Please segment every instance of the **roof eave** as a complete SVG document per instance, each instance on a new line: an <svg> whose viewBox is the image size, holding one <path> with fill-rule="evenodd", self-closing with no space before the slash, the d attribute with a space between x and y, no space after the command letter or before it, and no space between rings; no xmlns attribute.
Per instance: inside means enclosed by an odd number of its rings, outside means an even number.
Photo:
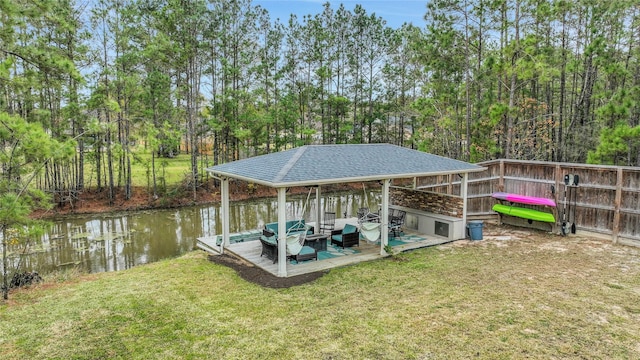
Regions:
<svg viewBox="0 0 640 360"><path fill-rule="evenodd" d="M436 176L454 174L459 174L477 172L486 170L486 167L478 167L477 169L451 170L435 172L413 173L389 175L377 175L335 179L328 179L288 182L278 182L276 183L239 175L225 172L217 172L207 169L213 176L222 178L224 177L237 179L266 186L274 188L280 188L304 186L331 185L329 184L360 182L374 181L386 179L398 179L420 177Z"/></svg>
<svg viewBox="0 0 640 360"><path fill-rule="evenodd" d="M271 187L278 187L272 182L262 180L226 172L215 171L208 169L206 171L210 173L213 177L218 178L231 178L241 180L266 186Z"/></svg>
<svg viewBox="0 0 640 360"><path fill-rule="evenodd" d="M220 178L229 178L241 180L274 188L281 188L301 186L308 186L327 185L341 183L345 183L373 181L388 179L402 179L418 177L437 176L441 175L460 174L478 172L488 170L484 167L479 166L475 169L451 170L431 172L412 173L388 175L379 175L361 176L337 179L331 179L311 180L284 182L273 182L240 175L228 172L206 169L213 177Z"/></svg>

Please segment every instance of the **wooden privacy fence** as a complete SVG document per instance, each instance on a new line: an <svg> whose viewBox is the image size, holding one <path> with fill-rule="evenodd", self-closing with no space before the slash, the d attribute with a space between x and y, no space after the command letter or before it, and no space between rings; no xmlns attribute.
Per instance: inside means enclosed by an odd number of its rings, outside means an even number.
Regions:
<svg viewBox="0 0 640 360"><path fill-rule="evenodd" d="M505 192L530 196L551 198L555 200L557 205L557 229L562 224L564 204L571 199L564 197L567 190L575 190L575 204L571 214L577 229L611 236L612 241L640 247L640 167L630 167L510 160L494 160L477 164L486 168L485 172L469 173L467 213L470 218L482 218L486 219L497 218L497 214L491 210L496 201L491 196L493 192ZM460 177L454 176L438 176L418 179L416 184L419 189L456 195L460 194ZM568 174L579 175L579 185L572 189L565 186L564 177Z"/></svg>

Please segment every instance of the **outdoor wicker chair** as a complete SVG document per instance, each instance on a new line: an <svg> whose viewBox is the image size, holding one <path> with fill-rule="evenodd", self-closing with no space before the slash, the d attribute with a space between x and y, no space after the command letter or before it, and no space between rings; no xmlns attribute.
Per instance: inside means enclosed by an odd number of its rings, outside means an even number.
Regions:
<svg viewBox="0 0 640 360"><path fill-rule="evenodd" d="M269 259L276 263L278 259L277 242L276 235L272 232L266 229L263 229L263 233L260 239L262 246L262 251L260 257L264 255Z"/></svg>
<svg viewBox="0 0 640 360"><path fill-rule="evenodd" d="M343 248L350 247L357 245L359 246L359 240L360 234L357 227L349 224L346 224L342 230L336 230L332 231L331 236L331 243Z"/></svg>
<svg viewBox="0 0 640 360"><path fill-rule="evenodd" d="M288 257L292 259L297 261L298 263L302 261L309 260L317 259L317 250L312 247L304 245L306 234L307 233L297 234L288 235L286 241Z"/></svg>

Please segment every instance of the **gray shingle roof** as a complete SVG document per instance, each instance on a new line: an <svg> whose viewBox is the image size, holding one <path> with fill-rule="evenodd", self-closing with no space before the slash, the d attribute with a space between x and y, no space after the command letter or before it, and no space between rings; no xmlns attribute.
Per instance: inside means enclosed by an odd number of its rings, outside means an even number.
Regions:
<svg viewBox="0 0 640 360"><path fill-rule="evenodd" d="M484 170L480 166L389 144L346 144L342 145L310 145L279 152L236 161L211 167L206 170L217 176L241 179L273 187L297 186L364 181L445 174L474 172Z"/></svg>

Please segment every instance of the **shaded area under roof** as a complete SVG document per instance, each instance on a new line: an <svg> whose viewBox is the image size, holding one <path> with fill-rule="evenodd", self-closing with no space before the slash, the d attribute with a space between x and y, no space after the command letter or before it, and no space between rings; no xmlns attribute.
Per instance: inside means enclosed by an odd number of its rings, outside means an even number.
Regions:
<svg viewBox="0 0 640 360"><path fill-rule="evenodd" d="M215 176L240 179L272 187L303 186L400 178L404 178L463 173L482 171L483 167L465 162L389 144L337 144L335 145L309 145L280 152L263 155L214 166L206 169Z"/></svg>

